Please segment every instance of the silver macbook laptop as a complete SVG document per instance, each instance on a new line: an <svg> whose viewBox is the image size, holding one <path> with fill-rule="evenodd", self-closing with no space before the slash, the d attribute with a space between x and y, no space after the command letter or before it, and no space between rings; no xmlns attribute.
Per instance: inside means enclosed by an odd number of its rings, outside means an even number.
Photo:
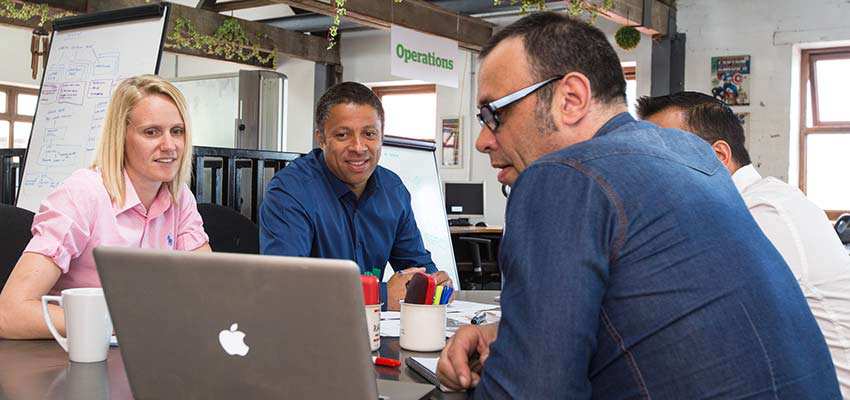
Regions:
<svg viewBox="0 0 850 400"><path fill-rule="evenodd" d="M434 386L403 382L377 381L370 354L358 268L352 261L212 253L195 253L102 247L95 249L94 254L133 394L136 399L235 399L285 398L290 399L420 399L432 391Z"/></svg>

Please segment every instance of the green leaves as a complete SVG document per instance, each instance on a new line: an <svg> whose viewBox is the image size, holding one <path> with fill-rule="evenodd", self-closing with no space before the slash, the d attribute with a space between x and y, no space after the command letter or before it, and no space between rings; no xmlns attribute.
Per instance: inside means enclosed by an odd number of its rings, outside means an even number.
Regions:
<svg viewBox="0 0 850 400"><path fill-rule="evenodd" d="M50 16L50 10L47 4L17 3L11 0L0 0L0 16L21 21L27 21L35 17L39 17L39 26L43 28L45 24L50 23L54 20L60 18L76 14L69 12L61 12Z"/></svg>
<svg viewBox="0 0 850 400"><path fill-rule="evenodd" d="M274 48L268 49L261 48L258 43L266 38L262 35L256 34L254 42L248 37L238 20L229 17L218 27L213 35L207 35L199 32L192 21L184 17L180 17L175 20L174 29L168 33L167 38L170 44L178 48L182 48L198 50L207 54L222 57L229 60L246 63L253 59L263 65L271 63L272 67L277 66L277 53Z"/></svg>
<svg viewBox="0 0 850 400"><path fill-rule="evenodd" d="M630 50L635 48L639 43L641 39L641 35L639 31L635 28L631 26L622 26L615 34L615 40L618 45L625 50Z"/></svg>
<svg viewBox="0 0 850 400"><path fill-rule="evenodd" d="M347 14L347 11L345 7L345 0L334 0L335 9L335 13L333 17L332 23L328 30L328 45L327 50L331 49L335 46L337 39L338 32L341 20L341 18ZM398 4L401 0L393 0Z"/></svg>

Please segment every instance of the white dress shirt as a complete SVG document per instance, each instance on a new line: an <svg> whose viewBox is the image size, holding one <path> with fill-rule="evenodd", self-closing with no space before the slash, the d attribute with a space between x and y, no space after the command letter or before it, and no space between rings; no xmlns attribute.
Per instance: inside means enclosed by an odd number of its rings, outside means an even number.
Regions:
<svg viewBox="0 0 850 400"><path fill-rule="evenodd" d="M772 177L762 178L751 164L738 169L731 177L754 218L765 234L781 254L791 269L825 338L831 354L844 398L850 400L850 258L822 209L807 199L799 189Z"/></svg>

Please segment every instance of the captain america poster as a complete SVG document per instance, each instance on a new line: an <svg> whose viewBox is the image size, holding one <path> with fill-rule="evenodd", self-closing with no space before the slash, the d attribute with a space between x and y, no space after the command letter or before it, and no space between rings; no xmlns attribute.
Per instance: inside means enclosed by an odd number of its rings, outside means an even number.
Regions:
<svg viewBox="0 0 850 400"><path fill-rule="evenodd" d="M712 95L716 98L723 101L731 106L742 106L750 104L749 81L749 75L751 70L750 55L742 55L740 56L724 56L711 58L711 79Z"/></svg>

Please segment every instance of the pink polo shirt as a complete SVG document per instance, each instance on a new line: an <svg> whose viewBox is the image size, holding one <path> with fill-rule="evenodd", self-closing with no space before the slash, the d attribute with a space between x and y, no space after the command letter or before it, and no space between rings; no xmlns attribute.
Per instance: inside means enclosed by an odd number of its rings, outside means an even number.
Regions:
<svg viewBox="0 0 850 400"><path fill-rule="evenodd" d="M44 200L33 220L32 231L33 237L24 251L41 254L51 258L63 272L50 293L57 293L66 288L101 286L92 252L94 248L101 245L161 249L194 250L208 242L194 197L186 185L182 188L175 205L167 188L163 185L148 211L142 204L129 178L124 174L126 191L124 205L120 207L112 203L104 186L99 172L91 169L82 169L76 171Z"/></svg>

